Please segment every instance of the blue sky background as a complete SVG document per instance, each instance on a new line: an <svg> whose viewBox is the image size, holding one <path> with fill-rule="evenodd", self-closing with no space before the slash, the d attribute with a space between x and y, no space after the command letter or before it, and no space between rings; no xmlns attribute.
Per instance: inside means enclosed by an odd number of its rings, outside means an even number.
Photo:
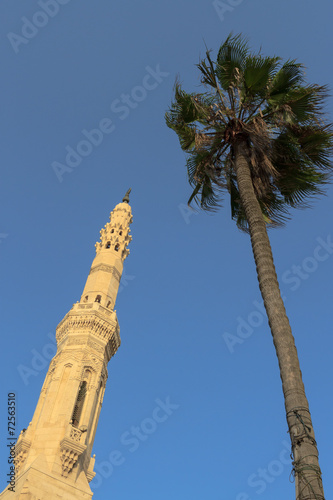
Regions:
<svg viewBox="0 0 333 500"><path fill-rule="evenodd" d="M249 239L231 222L228 198L222 210L214 215L190 212L185 205L189 196L184 157L175 134L164 125L164 114L171 101L173 84L178 73L186 90L198 90L199 78L196 65L205 52L205 43L215 53L230 31L247 35L254 50L261 48L264 54L296 59L306 65L308 81L333 86L331 58L333 6L330 1L284 0L274 2L255 0L225 0L228 10L217 12L213 2L194 0L96 2L68 0L53 17L35 15L41 8L36 0L3 0L0 5L1 103L0 127L2 168L0 195L1 323L2 337L0 410L2 443L0 449L1 490L5 486L7 421L6 407L8 391L17 393L18 432L31 420L54 347L53 339L56 326L81 295L90 268L99 231L128 188L132 186L133 237L116 306L123 344L109 365L109 377L94 448L98 474L92 484L95 499L135 499L248 500L294 498L294 486L289 480L291 465L287 463L289 444L278 366L268 325L254 302L261 302ZM270 232L276 266L295 338L315 429L327 499L332 496L332 350L332 228L333 188L328 188L327 195L314 203L314 209L295 213L286 228ZM71 170L58 178L51 164L65 163L66 147L75 148L84 137L81 131L95 129L105 117L112 120L113 130ZM156 404L167 399L175 406L171 414L133 447L121 437L135 425L148 429ZM8 38L10 32L22 36L23 18L44 24L26 43ZM134 93L140 102L127 111L114 111L122 95ZM154 80L145 76L158 67L163 75L146 94L136 88L146 82L153 86ZM226 344L226 332L237 337L240 343ZM327 100L327 117L332 121L332 99ZM34 372L22 377L22 366ZM240 323L247 338L239 337Z"/></svg>

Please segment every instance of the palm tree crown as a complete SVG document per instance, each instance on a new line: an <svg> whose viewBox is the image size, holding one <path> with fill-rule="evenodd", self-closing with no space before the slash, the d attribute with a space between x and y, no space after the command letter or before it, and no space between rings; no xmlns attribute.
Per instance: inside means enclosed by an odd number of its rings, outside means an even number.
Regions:
<svg viewBox="0 0 333 500"><path fill-rule="evenodd" d="M324 86L304 84L304 67L292 59L282 64L280 57L267 57L250 54L248 43L240 35L234 36L230 35L220 48L215 63L207 50L206 58L197 65L201 73L201 81L208 90L204 93L186 93L177 81L175 85L175 99L166 115L167 125L177 132L182 149L190 155L187 161L189 181L194 189L188 203L195 199L205 210L214 210L220 203L222 190L226 189L230 193L232 215L240 229L248 230L248 224L240 199L234 165L234 144L239 139L244 139L249 146L252 182L266 225L273 226L282 225L288 217L288 207L304 208L311 197L322 193L322 186L328 182L328 174L331 168L330 155L332 148L332 127L322 121L322 105L328 89Z"/></svg>

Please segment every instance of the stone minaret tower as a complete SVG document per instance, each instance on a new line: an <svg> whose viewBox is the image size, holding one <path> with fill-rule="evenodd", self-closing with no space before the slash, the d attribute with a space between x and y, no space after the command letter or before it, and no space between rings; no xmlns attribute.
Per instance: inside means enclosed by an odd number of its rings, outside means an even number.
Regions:
<svg viewBox="0 0 333 500"><path fill-rule="evenodd" d="M95 474L93 470L95 460L91 456L92 449L108 375L107 364L120 346L119 326L114 308L124 261L129 253L127 246L131 239L129 226L132 221L132 215L129 203L129 190L122 201L111 213L110 220L100 232L100 242L96 243L96 254L80 302L76 303L60 323L56 329L57 352L50 364L32 421L26 430L22 431L17 441L16 448L15 493L7 488L0 496L1 500L59 500L63 498L67 500L91 500L92 493L88 483L92 480Z"/></svg>

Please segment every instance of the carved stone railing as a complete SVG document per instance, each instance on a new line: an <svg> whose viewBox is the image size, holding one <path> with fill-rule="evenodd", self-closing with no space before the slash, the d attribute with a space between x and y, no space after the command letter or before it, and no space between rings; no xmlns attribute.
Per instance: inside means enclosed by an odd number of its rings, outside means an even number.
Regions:
<svg viewBox="0 0 333 500"><path fill-rule="evenodd" d="M80 429L73 427L70 431L70 438L77 442L79 442L81 441L82 431Z"/></svg>
<svg viewBox="0 0 333 500"><path fill-rule="evenodd" d="M93 304L92 303L89 303L85 304L78 304L77 307L79 309L89 309L93 308ZM73 305L76 306L76 304Z"/></svg>
<svg viewBox="0 0 333 500"><path fill-rule="evenodd" d="M67 478L68 476L77 462L82 453L86 450L87 446L80 443L83 433L80 429L76 428L69 424L67 431L65 436L60 443L61 458L62 468L62 475Z"/></svg>

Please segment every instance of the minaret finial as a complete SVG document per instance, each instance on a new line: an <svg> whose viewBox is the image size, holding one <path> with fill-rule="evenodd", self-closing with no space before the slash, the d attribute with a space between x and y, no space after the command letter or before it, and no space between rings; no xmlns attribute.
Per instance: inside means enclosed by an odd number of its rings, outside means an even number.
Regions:
<svg viewBox="0 0 333 500"><path fill-rule="evenodd" d="M131 188L129 188L129 189L126 193L122 201L123 202L129 203L129 195L131 191Z"/></svg>

